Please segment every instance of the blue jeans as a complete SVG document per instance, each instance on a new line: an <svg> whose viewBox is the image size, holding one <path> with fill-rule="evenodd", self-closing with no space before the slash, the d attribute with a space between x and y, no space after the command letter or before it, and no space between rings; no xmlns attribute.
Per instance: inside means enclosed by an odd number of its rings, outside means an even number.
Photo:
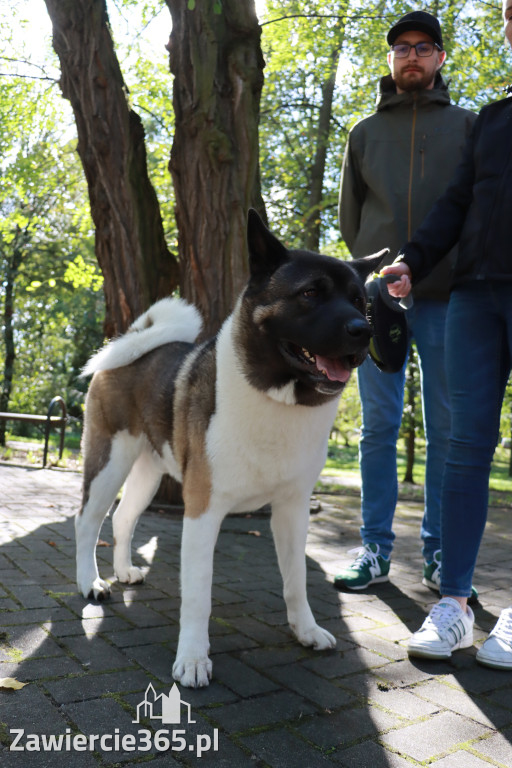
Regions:
<svg viewBox="0 0 512 768"><path fill-rule="evenodd" d="M500 415L506 383L511 369L512 347L512 282L484 281L472 281L454 289L450 299L447 319L446 362L452 417L452 429L443 486L442 505L442 542L443 562L441 574L441 594L464 597L470 595L473 573L487 516L489 478L492 458L498 441Z"/></svg>
<svg viewBox="0 0 512 768"><path fill-rule="evenodd" d="M397 374L384 373L368 358L358 370L359 389L362 405L362 429L359 452L362 486L362 519L361 536L364 544L373 542L378 544L383 555L388 557L392 550L395 536L391 529L398 495L397 468L397 443L403 408L406 364ZM421 528L424 558L430 562L435 551L440 549L440 514L442 479L448 445L450 418L444 360L444 339L447 302L418 300L407 314L410 331L416 343L420 365L422 399L426 440L425 510Z"/></svg>

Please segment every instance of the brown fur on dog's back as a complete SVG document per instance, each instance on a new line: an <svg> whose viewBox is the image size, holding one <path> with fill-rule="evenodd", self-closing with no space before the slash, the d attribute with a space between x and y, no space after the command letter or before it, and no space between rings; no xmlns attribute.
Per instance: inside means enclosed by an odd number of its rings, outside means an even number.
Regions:
<svg viewBox="0 0 512 768"><path fill-rule="evenodd" d="M161 347L145 355L131 364L120 368L99 371L93 377L87 396L82 451L85 458L84 473L84 505L87 501L90 484L108 460L112 440L116 433L126 430L134 437L145 434L153 449L161 456L164 443L168 441L173 432L174 415L172 406L176 375L192 345L187 343L172 343Z"/></svg>
<svg viewBox="0 0 512 768"><path fill-rule="evenodd" d="M213 342L194 349L190 344L177 342L162 346L124 367L100 371L95 374L90 386L86 403L86 415L82 448L85 459L83 505L87 503L91 483L108 461L112 440L117 433L126 430L133 437L144 435L151 447L161 458L164 454L164 445L168 444L181 471L188 516L196 517L206 510L211 491L211 483L204 440L209 420L215 409L215 386L203 387L203 379L215 382L215 354ZM186 357L192 352L188 362Z"/></svg>

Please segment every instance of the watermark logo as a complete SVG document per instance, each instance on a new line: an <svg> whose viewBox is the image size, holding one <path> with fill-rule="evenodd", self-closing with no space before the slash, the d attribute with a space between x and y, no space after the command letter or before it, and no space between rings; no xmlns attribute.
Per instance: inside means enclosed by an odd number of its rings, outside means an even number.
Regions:
<svg viewBox="0 0 512 768"><path fill-rule="evenodd" d="M12 740L9 751L46 752L79 752L99 750L103 752L166 752L170 751L195 753L198 758L208 751L219 751L219 738L218 729L214 728L212 734L202 733L188 734L183 725L195 724L196 720L192 719L191 706L182 699L178 686L174 683L168 694L158 694L150 682L142 700L136 707L136 717L131 723L140 724L142 720L158 721L163 725L182 727L152 729L140 728L135 732L122 734L119 727L112 732L100 734L91 734L73 733L71 728L66 728L66 732L57 735L27 734L24 729L9 729Z"/></svg>
<svg viewBox="0 0 512 768"><path fill-rule="evenodd" d="M191 707L186 701L182 700L180 692L175 682L167 695L163 694L157 694L152 684L150 682L145 693L144 699L137 705L137 716L133 723L140 723L141 718L155 720L159 720L164 724L181 724L181 710L183 704L187 711L187 723L192 724L197 721L191 719Z"/></svg>

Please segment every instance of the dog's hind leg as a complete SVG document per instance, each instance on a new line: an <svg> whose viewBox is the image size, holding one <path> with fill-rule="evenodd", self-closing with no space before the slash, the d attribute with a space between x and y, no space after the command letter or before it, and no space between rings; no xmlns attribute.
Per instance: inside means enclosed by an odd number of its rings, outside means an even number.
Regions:
<svg viewBox="0 0 512 768"><path fill-rule="evenodd" d="M163 473L154 460L150 452L144 450L135 461L126 481L121 500L113 516L114 555L113 560L115 574L120 582L132 584L141 583L144 579L143 571L132 565L131 554L131 544L134 531L139 517L150 503L158 488Z"/></svg>
<svg viewBox="0 0 512 768"><path fill-rule="evenodd" d="M306 582L306 562L305 553L309 516L309 493L306 498L302 496L289 498L272 503L271 526L275 542L279 565L283 580L283 592L287 610L289 625L301 644L319 650L334 648L337 642L330 632L317 625L307 599Z"/></svg>
<svg viewBox="0 0 512 768"><path fill-rule="evenodd" d="M212 664L208 656L209 648L208 624L211 611L211 598L214 550L220 527L224 514L219 514L210 510L196 518L184 517L181 556L181 599L180 632L176 659L172 671L174 679L187 687L203 687L208 685L212 672Z"/></svg>
<svg viewBox="0 0 512 768"><path fill-rule="evenodd" d="M97 460L96 445L90 448L85 458L84 473L84 496L82 509L75 519L77 573L77 586L84 597L102 600L108 597L110 593L109 585L99 575L96 558L96 546L102 524L129 472L137 453L136 439L125 433L119 433L108 446L102 444L102 448L107 454L108 458L96 474L92 468Z"/></svg>

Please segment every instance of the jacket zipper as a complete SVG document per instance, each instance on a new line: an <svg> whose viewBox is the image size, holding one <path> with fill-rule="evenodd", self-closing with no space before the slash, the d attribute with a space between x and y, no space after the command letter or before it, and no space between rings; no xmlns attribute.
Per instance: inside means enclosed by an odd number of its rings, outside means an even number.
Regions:
<svg viewBox="0 0 512 768"><path fill-rule="evenodd" d="M408 204L407 220L408 242L411 238L412 234L412 193L413 171L414 162L415 140L415 133L417 112L416 101L416 92L413 95L414 100L413 105L413 114L411 134L410 166L409 177Z"/></svg>

